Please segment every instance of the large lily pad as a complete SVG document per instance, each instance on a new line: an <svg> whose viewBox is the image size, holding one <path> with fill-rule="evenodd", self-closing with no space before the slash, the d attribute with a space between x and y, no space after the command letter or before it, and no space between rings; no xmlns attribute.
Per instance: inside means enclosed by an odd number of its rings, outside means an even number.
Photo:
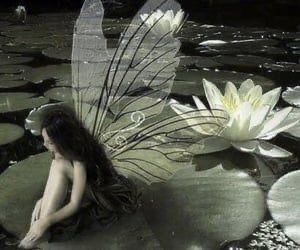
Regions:
<svg viewBox="0 0 300 250"><path fill-rule="evenodd" d="M208 57L192 56L181 56L180 58L180 62L178 67L177 70L189 68L187 67L195 67L195 66L200 69L201 68L210 68L215 67L222 66L222 64L217 62L214 60Z"/></svg>
<svg viewBox="0 0 300 250"><path fill-rule="evenodd" d="M261 68L264 63L273 63L273 60L271 59L257 56L249 55L244 55L228 56L220 55L222 56L217 56L213 58L216 61L223 64L235 66L250 67L257 67Z"/></svg>
<svg viewBox="0 0 300 250"><path fill-rule="evenodd" d="M10 80L8 81L0 82L0 88L13 88L22 86L28 83L28 81L22 80Z"/></svg>
<svg viewBox="0 0 300 250"><path fill-rule="evenodd" d="M278 62L276 63L266 63L262 66L265 68L269 70L275 71L288 72L300 72L300 64L293 63L289 62Z"/></svg>
<svg viewBox="0 0 300 250"><path fill-rule="evenodd" d="M102 249L106 250L119 249L138 249L161 250L163 249L154 235L141 212L137 212L139 213L133 215L127 216L122 218L113 225L108 228L98 230L98 231L85 230L85 231L73 239L69 241L58 243L42 244L43 250L81 250L85 249L94 250L98 250L100 245Z"/></svg>
<svg viewBox="0 0 300 250"><path fill-rule="evenodd" d="M0 177L0 224L8 231L19 237L23 236L28 228L30 223L31 214L36 201L42 196L42 192L47 178L51 158L49 153L44 153L32 156L12 166L2 173ZM24 195L29 194L31 195Z"/></svg>
<svg viewBox="0 0 300 250"><path fill-rule="evenodd" d="M19 56L12 54L0 54L0 65L16 64L20 64L32 61L33 59L34 58Z"/></svg>
<svg viewBox="0 0 300 250"><path fill-rule="evenodd" d="M52 58L64 60L71 60L72 49L71 45L68 47L50 47L42 51L42 54L50 58Z"/></svg>
<svg viewBox="0 0 300 250"><path fill-rule="evenodd" d="M0 48L4 51L8 53L15 53L30 54L34 54L41 53L42 50L46 47L48 46L44 45L38 45L20 44L6 44L8 45L4 45Z"/></svg>
<svg viewBox="0 0 300 250"><path fill-rule="evenodd" d="M45 80L53 78L57 80L62 84L69 86L71 85L71 65L69 64L61 64L57 65L50 65L36 68L32 68L32 70L24 73L24 77L29 81L36 83L40 83Z"/></svg>
<svg viewBox="0 0 300 250"><path fill-rule="evenodd" d="M205 171L195 172L193 167L178 171L172 179L163 184L154 183L150 186L150 190L145 194L143 207L146 218L155 235L156 235L164 249L219 249L221 242L241 239L249 235L259 223L263 217L265 209L264 196L262 191L256 182L244 172L237 170L225 171L220 164L214 168Z"/></svg>
<svg viewBox="0 0 300 250"><path fill-rule="evenodd" d="M7 93L0 93L0 113L4 113L11 112L28 109L32 108L37 107L50 101L49 100L49 99L45 97L40 96L38 97L32 97L37 94L33 93L25 93L9 92Z"/></svg>
<svg viewBox="0 0 300 250"><path fill-rule="evenodd" d="M53 88L45 92L44 95L49 98L52 99L60 101L71 102L72 100L72 89L67 87L56 87L58 88Z"/></svg>
<svg viewBox="0 0 300 250"><path fill-rule="evenodd" d="M282 93L282 98L287 102L290 104L298 106L300 106L300 86L293 87L295 88L288 87L287 90Z"/></svg>
<svg viewBox="0 0 300 250"><path fill-rule="evenodd" d="M25 121L25 128L31 131L32 134L38 136L36 135L41 135L41 130L40 132L41 124L45 114L50 111L54 108L64 106L64 105L74 108L73 104L71 103L65 103L61 102L59 103L54 103L43 105L30 111L30 112Z"/></svg>
<svg viewBox="0 0 300 250"><path fill-rule="evenodd" d="M287 174L280 178L272 187L268 194L267 203L272 216L283 228L284 232L292 239L299 244L300 244L300 207L300 170L298 170Z"/></svg>
<svg viewBox="0 0 300 250"><path fill-rule="evenodd" d="M17 125L8 123L0 123L0 145L4 145L12 142L20 138L24 135L24 129L21 127Z"/></svg>
<svg viewBox="0 0 300 250"><path fill-rule="evenodd" d="M31 67L24 65L1 65L0 68L0 74L15 74L22 73L31 69Z"/></svg>

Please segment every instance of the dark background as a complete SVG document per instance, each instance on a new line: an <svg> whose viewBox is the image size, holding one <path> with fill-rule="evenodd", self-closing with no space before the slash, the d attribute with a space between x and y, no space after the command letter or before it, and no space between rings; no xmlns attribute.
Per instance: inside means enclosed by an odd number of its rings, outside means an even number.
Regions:
<svg viewBox="0 0 300 250"><path fill-rule="evenodd" d="M300 20L300 0L178 0L181 4L183 9L189 14L189 20L193 20L210 24L220 24L234 26L242 26L265 27L276 28L294 31L299 30ZM50 12L79 11L84 0L0 0L0 12L12 12L20 4L25 6L29 14L36 14ZM129 17L133 15L146 0L102 0L105 8L107 17Z"/></svg>

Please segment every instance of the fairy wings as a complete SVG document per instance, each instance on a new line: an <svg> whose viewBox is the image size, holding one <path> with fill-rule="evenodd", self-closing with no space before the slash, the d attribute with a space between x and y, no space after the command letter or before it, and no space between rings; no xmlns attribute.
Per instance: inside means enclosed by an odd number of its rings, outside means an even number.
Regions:
<svg viewBox="0 0 300 250"><path fill-rule="evenodd" d="M191 160L192 154L186 149L206 134L219 133L226 119L226 115L221 110L207 111L185 111L192 114L188 123L184 118L171 111L170 105L176 101L167 101L171 89L179 59L176 55L180 47L180 42L173 35L180 27L183 14L179 4L172 0L152 0L147 2L134 17L131 23L121 35L117 48L113 50L107 50L107 42L102 31L102 23L104 10L100 0L86 0L82 8L74 28L72 56L72 93L76 113L84 124L100 143L105 144L115 167L123 174L136 177L147 183L166 180ZM197 126L203 133L196 135L192 132L191 128Z"/></svg>

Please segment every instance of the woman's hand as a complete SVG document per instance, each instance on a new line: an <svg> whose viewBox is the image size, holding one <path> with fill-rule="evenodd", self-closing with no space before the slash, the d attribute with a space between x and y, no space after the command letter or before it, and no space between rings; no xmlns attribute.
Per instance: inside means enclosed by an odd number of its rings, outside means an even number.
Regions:
<svg viewBox="0 0 300 250"><path fill-rule="evenodd" d="M39 199L36 203L36 204L33 211L31 219L31 227L35 221L39 219L40 215L42 200L43 199Z"/></svg>
<svg viewBox="0 0 300 250"><path fill-rule="evenodd" d="M45 233L48 228L49 228L50 224L48 220L44 218L43 218L34 222L30 228L29 232L27 234L21 242L20 241L19 247L22 248L28 248L33 247L35 242Z"/></svg>

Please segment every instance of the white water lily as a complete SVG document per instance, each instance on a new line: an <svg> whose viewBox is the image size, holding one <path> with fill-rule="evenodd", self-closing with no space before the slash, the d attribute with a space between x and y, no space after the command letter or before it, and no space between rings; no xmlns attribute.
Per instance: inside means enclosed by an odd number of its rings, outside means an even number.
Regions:
<svg viewBox="0 0 300 250"><path fill-rule="evenodd" d="M296 119L296 118L300 119L300 86L293 87L295 88L288 87L286 91L283 92L282 97L286 102L290 104L295 106L292 112L290 113L288 118L291 119ZM285 131L285 132L290 134L295 137L300 138L300 124L297 124L297 125Z"/></svg>
<svg viewBox="0 0 300 250"><path fill-rule="evenodd" d="M164 12L159 9L158 10L154 12L149 16L149 14L141 14L140 16L143 21L150 27L152 27L151 30L156 33L159 34L164 34L169 32L172 33L177 32L181 27L183 21L184 15L184 11L181 9L177 12L175 16L174 15L173 10L169 10L165 12Z"/></svg>
<svg viewBox="0 0 300 250"><path fill-rule="evenodd" d="M204 79L203 83L206 96L211 109L221 109L227 111L229 117L229 121L222 132L218 135L210 138L204 142L205 149L205 153L220 151L232 146L241 151L255 153L271 157L289 157L291 153L279 147L265 141L274 137L279 133L284 131L296 125L300 119L286 119L291 111L293 107L288 107L276 112L273 109L279 99L281 88L274 89L262 95L262 88L258 85L254 85L253 81L249 79L243 82L238 90L232 82L227 82L224 95L220 91L214 84ZM181 115L186 108L184 105L177 104L172 106L175 112ZM198 109L206 109L205 105L201 102L199 98L194 96L194 100Z"/></svg>

